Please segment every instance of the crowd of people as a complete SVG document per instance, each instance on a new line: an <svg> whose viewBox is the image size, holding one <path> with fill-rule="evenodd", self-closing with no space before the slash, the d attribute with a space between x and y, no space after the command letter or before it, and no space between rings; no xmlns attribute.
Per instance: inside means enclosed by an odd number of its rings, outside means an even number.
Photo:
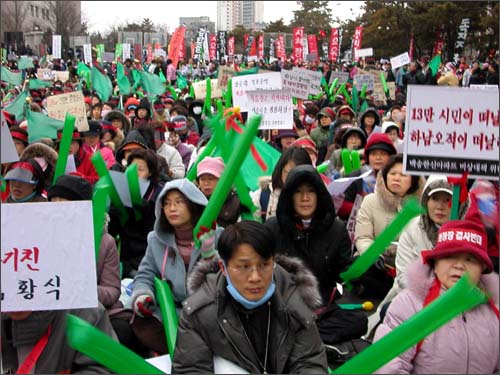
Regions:
<svg viewBox="0 0 500 375"><path fill-rule="evenodd" d="M140 204L126 208L126 221L122 209L111 204L105 218L96 269L99 307L94 309L23 312L2 312L2 372L22 369L25 373L108 372L106 367L70 348L64 337L65 316L70 312L83 318L143 358L173 353L173 373L213 372L213 356L220 356L253 373L325 373L335 364L333 346L363 336L374 343L451 288L467 271L474 283L487 292L490 301L460 315L378 371L388 373L493 373L499 370L498 319L499 181L469 178L467 199L460 204L457 221L449 219L453 188L445 175L413 176L403 172L407 85L468 86L478 84L498 85L498 61L461 60L442 64L437 75L431 75L427 56L394 70L387 60L366 59L358 63L300 62L294 65L321 72L327 83L335 70L350 74L346 87L349 95L357 69L381 71L396 85L396 96L381 100L368 91L363 111L342 93L332 98L325 92L313 99L296 101L291 129L259 132L258 136L281 155L275 164L254 183L259 187L249 193L255 210L244 205L235 187L231 188L214 223L197 238L193 232L225 170L227 160L213 154L198 160L213 133L204 120L218 112L213 100L207 117L203 99L191 96L190 86L197 79L217 75L218 62L209 62L203 70L191 60L179 62L176 68L170 59L155 58L149 66L130 59L124 62L125 73L133 84L132 70L137 69L164 75L177 94L167 91L153 99L140 87L136 93L119 97L115 65L94 64L112 79L114 92L103 102L97 92L80 84L75 62L51 61L48 69L69 71L68 82L56 81L48 88L31 89L2 83L2 109L20 161L1 165L5 182L1 203L53 202L90 199L99 177L90 157L99 151L109 170L121 172L136 166L139 178L149 184ZM47 115L47 97L82 90L89 124L88 131L73 130L69 154L74 156L76 170L52 182L63 136L30 140L28 120L9 113L8 105L25 89L29 91L29 110ZM370 268L354 284L353 294L362 299L382 300L377 310L369 318L365 312L339 308L341 276L370 246L413 196L427 211L412 220ZM169 283L179 320L176 348L169 348L154 282L155 276ZM276 71L293 67L292 61L259 61L229 64L238 71L254 69ZM340 177L357 177L344 192L332 196L326 186ZM340 153L346 149L359 155L360 168L352 171L345 167ZM479 235L481 241L455 240L443 234L460 231ZM33 349L45 333L49 336L45 349L28 365ZM358 196L362 199L352 232L347 225ZM27 79L37 79L38 60L23 73ZM131 292L124 300L121 282L131 278ZM18 72L15 60L4 63L11 72ZM317 167L328 161L327 171L320 173ZM195 178L187 179L190 169L196 168Z"/></svg>

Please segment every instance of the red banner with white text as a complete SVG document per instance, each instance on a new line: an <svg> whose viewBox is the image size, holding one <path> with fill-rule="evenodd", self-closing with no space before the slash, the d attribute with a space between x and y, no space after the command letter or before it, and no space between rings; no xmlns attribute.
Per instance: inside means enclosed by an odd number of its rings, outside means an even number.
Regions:
<svg viewBox="0 0 500 375"><path fill-rule="evenodd" d="M264 37L261 33L258 38L258 42L257 55L259 59L263 59L264 57Z"/></svg>
<svg viewBox="0 0 500 375"><path fill-rule="evenodd" d="M319 56L317 44L317 38L315 34L311 34L313 35L307 35L308 49L308 51L309 55L313 55L315 54L316 56L315 60L317 61L319 60Z"/></svg>
<svg viewBox="0 0 500 375"><path fill-rule="evenodd" d="M168 58L171 59L174 66L177 67L178 61L183 59L183 54L180 49L183 49L185 32L186 26L181 26L176 28L170 42L169 49Z"/></svg>
<svg viewBox="0 0 500 375"><path fill-rule="evenodd" d="M277 39L276 42L276 56L277 58L281 58L282 61L286 60L285 42L283 34L279 34Z"/></svg>
<svg viewBox="0 0 500 375"><path fill-rule="evenodd" d="M302 27L297 27L293 28L293 41L292 48L293 46L292 58L294 63L298 63L297 62L302 60L303 58L303 44L302 46L304 32L304 28Z"/></svg>
<svg viewBox="0 0 500 375"><path fill-rule="evenodd" d="M361 48L362 38L362 34L363 26L359 26L355 28L354 38L353 45L353 56L356 56L356 52L355 51ZM358 59L360 58L355 58L356 61L360 60Z"/></svg>
<svg viewBox="0 0 500 375"><path fill-rule="evenodd" d="M153 48L151 44L147 44L147 64L150 64L152 60L153 56Z"/></svg>
<svg viewBox="0 0 500 375"><path fill-rule="evenodd" d="M228 38L228 48L227 53L228 51L228 56L234 56L235 46L235 38L236 37L232 36Z"/></svg>
<svg viewBox="0 0 500 375"><path fill-rule="evenodd" d="M337 28L332 28L330 37L329 50L328 59L334 63L336 63L339 55L339 29Z"/></svg>
<svg viewBox="0 0 500 375"><path fill-rule="evenodd" d="M211 60L215 60L217 57L216 51L217 45L217 38L216 34L210 34L209 37L209 59Z"/></svg>

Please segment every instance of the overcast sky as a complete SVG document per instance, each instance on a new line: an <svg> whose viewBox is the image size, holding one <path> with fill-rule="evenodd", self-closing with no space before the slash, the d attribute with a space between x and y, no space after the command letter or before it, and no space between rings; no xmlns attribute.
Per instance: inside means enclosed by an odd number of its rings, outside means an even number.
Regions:
<svg viewBox="0 0 500 375"><path fill-rule="evenodd" d="M88 22L89 32L99 31L106 34L113 25L128 22L140 21L144 18L150 18L154 24L166 25L171 33L179 24L179 17L189 17L208 16L212 22L217 22L217 1L82 1L82 17ZM293 19L293 11L300 8L296 1L264 1L264 22L270 22L283 18L286 24ZM361 13L360 7L365 1L329 1L334 20L337 16L341 19L352 19Z"/></svg>

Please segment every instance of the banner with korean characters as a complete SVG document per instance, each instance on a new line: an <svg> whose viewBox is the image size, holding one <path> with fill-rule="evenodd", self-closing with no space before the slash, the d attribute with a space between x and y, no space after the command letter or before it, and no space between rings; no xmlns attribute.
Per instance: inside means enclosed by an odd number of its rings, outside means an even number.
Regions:
<svg viewBox="0 0 500 375"><path fill-rule="evenodd" d="M259 129L293 129L293 108L292 95L289 91L281 90L260 90L258 91L248 91L246 92L249 105L248 115L259 114L263 116Z"/></svg>
<svg viewBox="0 0 500 375"><path fill-rule="evenodd" d="M235 69L229 66L226 66L220 65L218 69L218 88L222 90L227 88L228 82L236 73Z"/></svg>
<svg viewBox="0 0 500 375"><path fill-rule="evenodd" d="M64 121L67 113L73 114L76 118L75 124L79 131L86 131L89 129L84 99L82 91L77 91L69 93L51 96L47 97L47 111L49 117L59 120Z"/></svg>
<svg viewBox="0 0 500 375"><path fill-rule="evenodd" d="M405 132L404 171L409 174L422 175L435 174L460 175L464 172L468 172L470 178L481 178L498 180L499 170L499 92L495 91L465 88L418 86L408 85L406 128Z"/></svg>
<svg viewBox="0 0 500 375"><path fill-rule="evenodd" d="M251 104L248 99L247 94L248 91L273 90L282 90L281 72L273 72L271 73L263 73L239 76L232 77L232 88L233 104L235 107L239 107L241 112L247 112L251 108Z"/></svg>
<svg viewBox="0 0 500 375"><path fill-rule="evenodd" d="M304 72L308 71L305 69L301 69L301 71L297 71L281 70L282 87L284 91L288 91L292 96L301 99L308 99L309 94L313 94L316 95L320 86L321 73L319 71L319 79L312 79ZM314 88L310 87L313 86Z"/></svg>
<svg viewBox="0 0 500 375"><path fill-rule="evenodd" d="M309 79L309 94L316 95L322 92L321 84L321 80L323 76L323 73L319 71L313 71L313 70L296 67L292 67L292 71L294 72L298 72L302 74Z"/></svg>
<svg viewBox="0 0 500 375"><path fill-rule="evenodd" d="M340 85L345 82L347 82L349 79L349 72L345 72L333 71L330 74L330 78L328 84L329 85L331 85L337 77L338 78L338 82L337 80L338 85Z"/></svg>
<svg viewBox="0 0 500 375"><path fill-rule="evenodd" d="M68 202L3 204L1 212L1 281L2 285L1 302L1 312L53 310L97 307L98 302L97 293L96 266L94 243L92 201L70 201Z"/></svg>
<svg viewBox="0 0 500 375"><path fill-rule="evenodd" d="M195 94L196 99L205 99L206 95L206 90L207 86L205 80L201 81L193 82L192 84ZM211 84L211 98L221 98L222 96L222 91L218 84L218 79L212 79L210 80Z"/></svg>

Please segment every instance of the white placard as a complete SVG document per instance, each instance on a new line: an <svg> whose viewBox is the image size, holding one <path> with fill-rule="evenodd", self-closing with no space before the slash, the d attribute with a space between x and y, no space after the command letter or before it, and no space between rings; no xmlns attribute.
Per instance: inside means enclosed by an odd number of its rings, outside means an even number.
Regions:
<svg viewBox="0 0 500 375"><path fill-rule="evenodd" d="M292 70L294 72L298 72L302 74L310 80L309 87L308 92L309 90L309 94L316 95L318 94L322 91L321 86L321 80L323 76L323 73L319 71L315 71L307 69L295 67L293 67Z"/></svg>
<svg viewBox="0 0 500 375"><path fill-rule="evenodd" d="M329 191L330 195L334 196L338 195L342 193L356 180L361 179L366 177L371 173L371 169L370 169L359 176L353 177L346 177L337 179L333 181L327 186L327 190Z"/></svg>
<svg viewBox="0 0 500 375"><path fill-rule="evenodd" d="M193 82L192 84L195 94L196 99L205 99L206 95L206 82L204 79L203 81ZM222 91L218 84L218 79L212 79L210 80L211 84L211 98L221 98L222 96Z"/></svg>
<svg viewBox="0 0 500 375"><path fill-rule="evenodd" d="M373 48L366 48L362 49L359 49L355 50L355 57L357 58L364 57L373 56Z"/></svg>
<svg viewBox="0 0 500 375"><path fill-rule="evenodd" d="M75 125L76 125L79 131L87 131L89 130L84 99L82 91L69 92L71 93L49 96L47 99L47 108L48 116L55 119L63 121L65 120L66 113L70 113L76 117Z"/></svg>
<svg viewBox="0 0 500 375"><path fill-rule="evenodd" d="M130 190L127 179L125 173L111 170L109 172L119 196L124 206L129 207L133 207L131 199ZM150 182L139 178L139 186L142 198L147 190L149 186Z"/></svg>
<svg viewBox="0 0 500 375"><path fill-rule="evenodd" d="M89 43L83 45L84 53L84 61L86 64L90 64L92 67L92 61L91 44Z"/></svg>
<svg viewBox="0 0 500 375"><path fill-rule="evenodd" d="M372 91L374 90L375 82L375 76L371 74L361 74L358 72L359 73L355 75L353 79L353 83L355 87L359 90L363 90L362 89L365 84L367 85L367 89L368 91Z"/></svg>
<svg viewBox="0 0 500 375"><path fill-rule="evenodd" d="M84 308L96 308L98 303L92 205L92 201L70 201L66 202L17 203L2 204L1 217L1 256L2 260L1 267L2 296L1 311L33 311Z"/></svg>
<svg viewBox="0 0 500 375"><path fill-rule="evenodd" d="M273 90L282 90L281 73L279 72L273 72L271 73L265 73L236 76L232 78L232 87L233 105L239 107L241 112L245 112L249 110L250 104L248 101L246 91Z"/></svg>
<svg viewBox="0 0 500 375"><path fill-rule="evenodd" d="M61 35L53 35L52 38L52 57L53 59L60 58L58 59L62 58L61 53Z"/></svg>
<svg viewBox="0 0 500 375"><path fill-rule="evenodd" d="M291 96L302 99L308 99L309 93L310 83L310 79L300 72L296 72L282 69L280 73L281 77L283 90L291 94Z"/></svg>
<svg viewBox="0 0 500 375"><path fill-rule="evenodd" d="M408 52L404 52L404 53L394 57L390 59L392 69L397 69L397 68L410 63L411 61Z"/></svg>
<svg viewBox="0 0 500 375"><path fill-rule="evenodd" d="M498 180L499 170L499 92L495 91L449 87L424 86L408 85L407 110L404 151L404 169L407 173L417 175L439 174L454 175L460 175L464 172L468 172L470 178L481 178Z"/></svg>
<svg viewBox="0 0 500 375"><path fill-rule="evenodd" d="M257 114L261 114L263 117L259 129L293 129L293 108L292 95L289 91L281 90L278 91L260 90L258 91L250 91L246 92L249 106L248 111L248 115Z"/></svg>
<svg viewBox="0 0 500 375"><path fill-rule="evenodd" d="M332 71L330 74L329 85L331 85L335 79L336 78L338 78L337 85L341 85L343 83L348 81L350 77L348 72L344 72Z"/></svg>
<svg viewBox="0 0 500 375"><path fill-rule="evenodd" d="M130 43L123 43L122 46L122 61L126 61L125 60L130 58L131 48Z"/></svg>
<svg viewBox="0 0 500 375"><path fill-rule="evenodd" d="M167 56L166 51L165 51L162 49L155 49L153 53L153 56L157 56L156 57L160 56L165 58Z"/></svg>
<svg viewBox="0 0 500 375"><path fill-rule="evenodd" d="M46 81L51 81L55 79L55 71L48 69L44 69L41 68L37 69L37 75L38 79Z"/></svg>
<svg viewBox="0 0 500 375"><path fill-rule="evenodd" d="M19 161L19 157L9 129L4 116L3 111L0 112L1 116L1 164L6 163L15 162Z"/></svg>

